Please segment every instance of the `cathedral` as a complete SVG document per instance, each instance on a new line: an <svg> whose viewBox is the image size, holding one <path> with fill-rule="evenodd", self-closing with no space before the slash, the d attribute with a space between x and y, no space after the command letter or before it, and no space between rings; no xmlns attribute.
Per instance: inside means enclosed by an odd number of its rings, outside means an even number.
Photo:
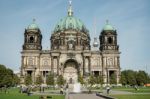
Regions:
<svg viewBox="0 0 150 99"><path fill-rule="evenodd" d="M78 76L81 75L86 79L91 75L97 76L101 76L104 84L109 84L112 75L115 75L115 79L117 84L119 83L120 77L120 56L119 47L117 43L117 32L115 28L108 22L106 22L106 23L100 32L97 36L100 38L94 38L94 40L93 44L90 44L91 39L89 30L87 29L81 20L75 17L73 12L72 5L73 4L69 3L67 14L67 16L61 19L56 25L50 36L50 49L44 50L42 48L42 34L39 27L38 26L35 21L35 20L25 29L24 34L24 43L22 49L21 56L22 54L21 67L21 82L24 83L25 81L25 77L26 75L30 75L32 79L33 85L36 81L37 76L41 76L44 83L46 83L46 79L49 74L51 73L55 75L56 78L58 75L62 75L66 82L67 83L72 84L78 82Z"/></svg>

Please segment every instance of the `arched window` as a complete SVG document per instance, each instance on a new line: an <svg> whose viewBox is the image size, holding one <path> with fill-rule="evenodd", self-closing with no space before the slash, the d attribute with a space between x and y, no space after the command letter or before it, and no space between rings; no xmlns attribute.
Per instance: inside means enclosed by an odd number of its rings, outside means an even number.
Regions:
<svg viewBox="0 0 150 99"><path fill-rule="evenodd" d="M112 44L112 38L110 36L108 39L108 43L111 44Z"/></svg>
<svg viewBox="0 0 150 99"><path fill-rule="evenodd" d="M35 37L31 36L29 41L31 42L29 43L33 43L34 42L34 38Z"/></svg>

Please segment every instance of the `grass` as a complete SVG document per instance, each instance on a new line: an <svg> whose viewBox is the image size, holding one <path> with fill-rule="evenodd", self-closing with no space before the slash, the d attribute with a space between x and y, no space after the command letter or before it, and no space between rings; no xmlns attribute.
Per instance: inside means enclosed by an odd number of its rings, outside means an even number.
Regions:
<svg viewBox="0 0 150 99"><path fill-rule="evenodd" d="M138 90L133 89L135 88L129 88L121 87L119 88L112 88L112 90L116 90L125 91L136 93L150 93L150 87L139 87Z"/></svg>
<svg viewBox="0 0 150 99"><path fill-rule="evenodd" d="M34 95L28 96L27 94L23 94L19 93L19 89L13 88L12 88L7 91L9 92L5 94L4 92L0 92L0 99L39 99L40 96L38 95ZM50 99L65 99L65 96L63 95L49 95L53 97Z"/></svg>
<svg viewBox="0 0 150 99"><path fill-rule="evenodd" d="M130 95L111 95L111 96L116 98L119 99L150 99L150 94L132 94Z"/></svg>
<svg viewBox="0 0 150 99"><path fill-rule="evenodd" d="M116 88L112 88L112 90L116 90L120 91L118 90L123 91L133 92L135 94L121 94L109 95L118 99L150 99L150 87L139 87L138 90L134 90L136 89L129 87L131 88L120 87Z"/></svg>

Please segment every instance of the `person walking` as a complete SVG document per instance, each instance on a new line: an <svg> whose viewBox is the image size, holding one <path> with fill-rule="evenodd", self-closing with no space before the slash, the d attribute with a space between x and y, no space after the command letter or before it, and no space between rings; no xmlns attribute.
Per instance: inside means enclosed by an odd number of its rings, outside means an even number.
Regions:
<svg viewBox="0 0 150 99"><path fill-rule="evenodd" d="M108 86L106 87L107 93L108 95L110 91L110 87Z"/></svg>
<svg viewBox="0 0 150 99"><path fill-rule="evenodd" d="M63 87L61 87L60 90L60 94L63 94Z"/></svg>

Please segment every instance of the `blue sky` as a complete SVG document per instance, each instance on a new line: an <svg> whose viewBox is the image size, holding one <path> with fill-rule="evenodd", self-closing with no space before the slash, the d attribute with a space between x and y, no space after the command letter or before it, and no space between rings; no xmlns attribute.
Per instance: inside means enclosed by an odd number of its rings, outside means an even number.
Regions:
<svg viewBox="0 0 150 99"><path fill-rule="evenodd" d="M91 36L92 42L94 37L98 37L104 25L107 18L111 24L117 29L118 33L118 43L120 46L121 56L120 54L121 60L121 66L122 70L127 69L141 70L145 70L150 73L150 42L149 44L150 38L150 0L73 0L73 4L74 16L82 20L82 21L89 30ZM50 48L50 40L51 31L53 31L56 24L59 20L67 15L68 0L0 0L0 64L3 64L12 69L18 71L21 65L21 56L20 52L21 52L24 39L24 31L27 26L31 23L33 18L35 18L36 22L39 26L42 32L43 38L42 45L43 43L43 49ZM96 20L96 34L94 31L94 20Z"/></svg>

